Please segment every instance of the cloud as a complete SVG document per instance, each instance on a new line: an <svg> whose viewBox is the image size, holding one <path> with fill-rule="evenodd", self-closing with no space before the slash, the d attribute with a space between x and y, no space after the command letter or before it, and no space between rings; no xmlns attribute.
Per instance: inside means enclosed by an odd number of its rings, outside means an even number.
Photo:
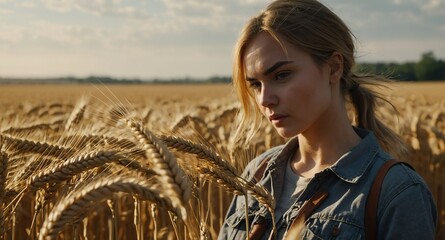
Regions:
<svg viewBox="0 0 445 240"><path fill-rule="evenodd" d="M3 43L0 45L15 43L23 39L24 31L25 33L25 28L21 27L5 25L1 24L3 25L0 25L0 43Z"/></svg>
<svg viewBox="0 0 445 240"><path fill-rule="evenodd" d="M5 15L9 15L13 13L14 12L8 9L0 8L0 14Z"/></svg>
<svg viewBox="0 0 445 240"><path fill-rule="evenodd" d="M247 20L248 16L253 14L265 5L266 0L245 0L241 1L237 0L227 0L223 1L219 0L209 0L205 1L195 0L184 0L180 1L176 0L162 0L166 8L165 14L169 16L172 19L181 19L185 24L185 26L190 28L195 27L201 27L226 30L234 23L238 23L238 25Z"/></svg>
<svg viewBox="0 0 445 240"><path fill-rule="evenodd" d="M129 18L139 18L143 19L147 18L149 14L141 8L137 8L128 1L104 0L41 0L44 6L49 9L54 11L61 12L80 11L91 14L99 16L111 16Z"/></svg>
<svg viewBox="0 0 445 240"><path fill-rule="evenodd" d="M268 4L271 0L74 0L0 0L0 12L2 18L0 24L0 69L20 69L20 66L29 69L29 73L55 73L56 69L34 63L38 58L57 66L57 74L67 73L76 74L103 73L109 72L109 74L150 76L177 75L202 76L214 74L229 74L232 48L244 23ZM362 1L322 0L348 24L359 40L359 61L391 59L395 60L412 59L427 50L434 50L437 57L445 57L445 49L440 44L445 35L443 0L384 0Z"/></svg>
<svg viewBox="0 0 445 240"><path fill-rule="evenodd" d="M380 40L374 40L368 41L359 46L358 53L357 55L359 56L358 61L382 61L383 58L387 61L403 62L408 61L416 61L420 59L421 54L430 51L437 53L441 54L443 58L445 53L443 47L443 41L440 39L430 39L426 38L421 40L413 39L402 39L404 40L396 39L390 40L386 39Z"/></svg>
<svg viewBox="0 0 445 240"><path fill-rule="evenodd" d="M393 0L392 3L397 6L399 7L408 6L414 7L420 10L425 13L431 14L444 15L445 13L445 1L443 0Z"/></svg>

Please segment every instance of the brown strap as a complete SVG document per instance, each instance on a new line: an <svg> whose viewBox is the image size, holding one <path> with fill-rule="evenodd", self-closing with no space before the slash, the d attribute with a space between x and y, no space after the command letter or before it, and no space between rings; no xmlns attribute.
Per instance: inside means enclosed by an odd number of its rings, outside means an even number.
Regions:
<svg viewBox="0 0 445 240"><path fill-rule="evenodd" d="M402 162L395 159L391 159L383 164L379 170L374 181L367 198L366 206L365 211L365 232L366 240L375 240L377 235L377 217L378 203L380 192L381 186L388 170L394 165Z"/></svg>
<svg viewBox="0 0 445 240"><path fill-rule="evenodd" d="M285 234L286 235L282 238L287 240L289 236L293 238L296 234L298 234L302 228L302 225L313 212L328 196L329 195L327 191L323 189L321 189L313 195L310 199L305 202L292 222L289 229Z"/></svg>
<svg viewBox="0 0 445 240"><path fill-rule="evenodd" d="M310 199L305 202L292 222L288 232L287 231L283 239L287 239L287 237L292 237L294 232L298 232L298 229L301 229L301 224L303 224L312 213L328 196L328 192L324 190L320 190L313 195ZM266 231L267 222L264 218L253 225L252 229L249 233L249 239L254 240L261 239Z"/></svg>
<svg viewBox="0 0 445 240"><path fill-rule="evenodd" d="M254 240L258 240L262 238L266 230L267 225L267 221L263 218L262 218L252 226L252 228L249 233L249 238L247 239Z"/></svg>
<svg viewBox="0 0 445 240"><path fill-rule="evenodd" d="M313 195L310 199L305 202L299 211L297 215L293 221L289 230L285 235L283 239L286 239L286 236L292 236L292 232L297 230L296 229L300 227L300 222L304 223L306 220L312 213L328 196L328 191L321 189ZM257 222L253 225L251 230L249 233L249 239L253 240L260 239L264 234L266 230L267 224L265 218ZM264 173L270 158L263 161L259 166L256 171L254 175L255 180L258 182L260 181ZM291 234L288 234L289 231Z"/></svg>

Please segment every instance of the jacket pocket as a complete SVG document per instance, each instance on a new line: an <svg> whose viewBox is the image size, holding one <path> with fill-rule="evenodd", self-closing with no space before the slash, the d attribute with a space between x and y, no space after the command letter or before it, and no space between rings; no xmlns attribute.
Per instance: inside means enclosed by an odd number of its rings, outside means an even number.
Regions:
<svg viewBox="0 0 445 240"><path fill-rule="evenodd" d="M302 239L321 239L326 240L330 239L341 240L347 240L364 239L363 230L362 228L342 220L327 219L317 218L309 218L306 223L306 227L302 233Z"/></svg>

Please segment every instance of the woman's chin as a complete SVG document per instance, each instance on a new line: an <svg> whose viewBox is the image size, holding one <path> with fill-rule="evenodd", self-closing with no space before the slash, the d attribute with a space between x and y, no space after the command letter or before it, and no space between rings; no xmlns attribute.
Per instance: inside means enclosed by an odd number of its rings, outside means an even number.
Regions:
<svg viewBox="0 0 445 240"><path fill-rule="evenodd" d="M277 132L281 137L286 138L291 138L298 135L299 133L296 131L291 131L290 129L280 128L276 128Z"/></svg>

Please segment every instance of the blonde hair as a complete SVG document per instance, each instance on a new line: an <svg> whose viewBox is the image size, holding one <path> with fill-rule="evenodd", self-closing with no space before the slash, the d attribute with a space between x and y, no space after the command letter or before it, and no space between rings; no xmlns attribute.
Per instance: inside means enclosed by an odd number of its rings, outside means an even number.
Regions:
<svg viewBox="0 0 445 240"><path fill-rule="evenodd" d="M309 53L317 64L325 63L335 51L343 55L343 74L341 78L341 90L345 98L350 100L354 108L354 118L357 126L373 131L385 150L397 156L406 150L403 143L398 135L386 126L375 117L376 100L381 99L391 104L377 92L364 85L379 86L388 81L383 78L371 76L360 76L353 73L351 69L355 66L353 34L341 19L333 12L316 0L277 0L268 5L266 9L248 21L242 31L234 50L233 81L234 87L241 102L242 108L238 119L237 140L243 139L245 143L249 142L257 131L261 123L262 116L259 110L254 97L246 82L243 63L243 57L246 46L256 35L262 32L268 33L279 42L278 36Z"/></svg>

